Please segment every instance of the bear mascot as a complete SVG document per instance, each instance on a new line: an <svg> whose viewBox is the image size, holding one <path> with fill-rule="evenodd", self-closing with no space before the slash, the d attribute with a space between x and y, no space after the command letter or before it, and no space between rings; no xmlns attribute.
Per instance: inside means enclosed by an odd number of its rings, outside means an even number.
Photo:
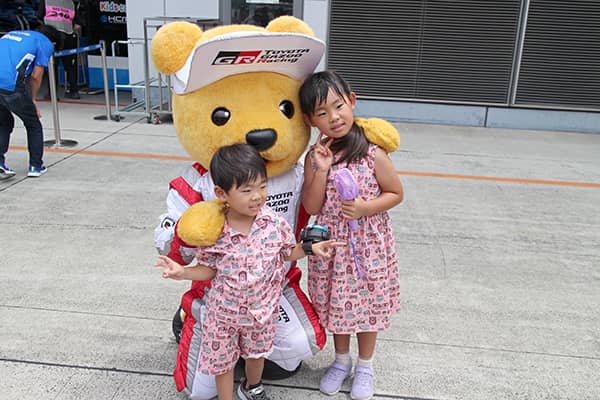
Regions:
<svg viewBox="0 0 600 400"><path fill-rule="evenodd" d="M255 146L265 160L268 177L268 205L287 220L297 234L310 218L301 206L300 196L303 180L303 167L299 161L310 140L310 127L304 123L299 104L298 93L302 80L316 69L326 48L308 25L295 17L283 16L271 21L265 28L251 25L225 25L202 31L196 24L180 21L166 24L158 30L152 41L152 59L158 72L171 75L173 95L173 120L179 141L195 162L170 182L166 213L160 216L160 222L155 231L155 245L159 253L167 255L183 265L192 262L195 247L214 243L221 232L224 222L223 205L215 199L214 186L207 169L214 152L222 146L242 142ZM311 357L325 345L326 336L307 297L300 288L301 270L294 265L287 265L286 286L280 301L279 318L273 352L265 362L264 379L280 379L292 375L300 368L302 361ZM217 394L214 378L196 371L200 350L204 292L210 289L210 281L193 281L189 291L184 294L173 322L173 330L179 345L174 376L177 390L184 391L190 399L210 399ZM391 124L377 118L357 119L370 140L389 152L397 150L400 135Z"/></svg>

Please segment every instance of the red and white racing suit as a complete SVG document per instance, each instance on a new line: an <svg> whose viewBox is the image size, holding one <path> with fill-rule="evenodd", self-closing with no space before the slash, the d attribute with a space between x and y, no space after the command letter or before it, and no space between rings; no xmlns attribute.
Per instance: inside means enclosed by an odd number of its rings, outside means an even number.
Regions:
<svg viewBox="0 0 600 400"><path fill-rule="evenodd" d="M299 284L302 272L294 265L288 265L287 276L287 283L280 300L280 312L273 352L268 358L286 371L295 371L302 361L311 357L324 347L326 338L324 329L319 325L318 318L308 298L302 291ZM189 206L198 202L215 199L214 185L207 170L197 163L185 169L182 175L171 181L167 201L167 212L160 216L160 224L155 230L155 245L160 254L167 254L173 259L182 264L188 264L193 260L194 249L183 242L176 234L175 226L182 214ZM204 305L203 299L204 291L210 286L210 281L193 281L190 290L183 295L181 305L186 314L180 340L174 375L177 390L184 390L190 399L197 400L209 399L217 395L214 377L202 374L197 370L201 343L201 329ZM299 163L283 174L268 179L268 191L267 204L275 211L284 217L298 236L300 230L308 221L309 216L300 205L300 197L303 180L303 167Z"/></svg>

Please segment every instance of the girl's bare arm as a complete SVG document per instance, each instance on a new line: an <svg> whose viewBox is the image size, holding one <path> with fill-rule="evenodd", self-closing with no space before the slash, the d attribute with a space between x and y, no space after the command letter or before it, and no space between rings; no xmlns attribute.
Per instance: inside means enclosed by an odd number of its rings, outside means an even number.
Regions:
<svg viewBox="0 0 600 400"><path fill-rule="evenodd" d="M302 191L302 203L306 211L311 215L315 215L320 211L325 199L325 191L328 173L328 170L324 171L320 170L313 170L311 159L307 153L304 165L304 181Z"/></svg>

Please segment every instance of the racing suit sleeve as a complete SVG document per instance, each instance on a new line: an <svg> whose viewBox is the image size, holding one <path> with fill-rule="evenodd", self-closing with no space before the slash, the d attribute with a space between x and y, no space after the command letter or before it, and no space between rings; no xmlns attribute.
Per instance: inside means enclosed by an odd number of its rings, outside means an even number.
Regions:
<svg viewBox="0 0 600 400"><path fill-rule="evenodd" d="M204 200L201 193L194 189L193 181L196 176L206 171L196 164L187 169L182 176L177 177L170 182L170 188L166 199L167 207L167 211L159 217L159 223L154 232L154 238L155 246L159 254L168 256L182 265L188 264L193 260L195 248L186 244L177 234L176 226L182 214L193 204Z"/></svg>

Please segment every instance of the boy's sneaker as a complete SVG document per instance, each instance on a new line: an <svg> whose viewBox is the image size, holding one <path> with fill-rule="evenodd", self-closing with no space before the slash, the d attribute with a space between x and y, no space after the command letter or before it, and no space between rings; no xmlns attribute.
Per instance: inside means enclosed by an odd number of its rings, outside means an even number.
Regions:
<svg viewBox="0 0 600 400"><path fill-rule="evenodd" d="M47 170L47 169L43 164L42 167L37 168L39 167L30 166L28 172L27 176L30 177L38 177L45 173Z"/></svg>
<svg viewBox="0 0 600 400"><path fill-rule="evenodd" d="M372 367L366 366L357 366L354 372L354 376L352 385L352 389L350 395L351 399L356 400L366 400L371 399L374 393L374 372Z"/></svg>
<svg viewBox="0 0 600 400"><path fill-rule="evenodd" d="M352 365L346 365L338 361L334 361L329 368L325 374L321 379L320 384L320 391L325 394L329 395L333 395L339 392L344 381L351 374Z"/></svg>
<svg viewBox="0 0 600 400"><path fill-rule="evenodd" d="M15 175L15 171L11 169L4 164L0 164L0 179L5 179L11 177Z"/></svg>
<svg viewBox="0 0 600 400"><path fill-rule="evenodd" d="M262 383L255 387L251 389L246 389L246 379L242 378L239 386L237 392L239 399L244 400L270 400L266 394L263 387Z"/></svg>

